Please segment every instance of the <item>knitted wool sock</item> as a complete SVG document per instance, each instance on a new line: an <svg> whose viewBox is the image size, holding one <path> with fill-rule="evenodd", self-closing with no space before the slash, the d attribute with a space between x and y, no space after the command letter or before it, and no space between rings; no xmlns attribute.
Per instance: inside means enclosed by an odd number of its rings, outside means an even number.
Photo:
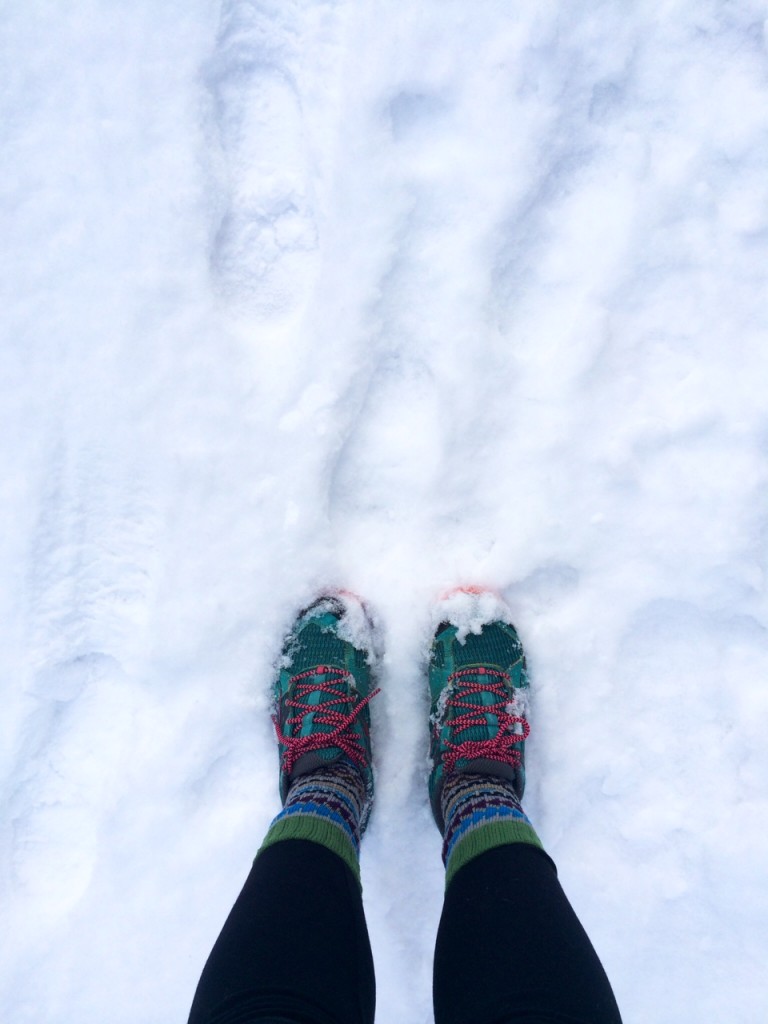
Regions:
<svg viewBox="0 0 768 1024"><path fill-rule="evenodd" d="M338 855L346 862L359 882L360 824L368 797L363 777L354 765L342 760L300 776L291 784L283 809L273 821L263 842L259 852L279 841L290 839L302 839L319 843Z"/></svg>
<svg viewBox="0 0 768 1024"><path fill-rule="evenodd" d="M443 847L443 860L446 867L446 887L460 868L479 855L493 848L515 842L522 842L542 847L540 840L522 808L511 781L496 776L456 771L446 778L441 796L441 806L445 825Z"/></svg>

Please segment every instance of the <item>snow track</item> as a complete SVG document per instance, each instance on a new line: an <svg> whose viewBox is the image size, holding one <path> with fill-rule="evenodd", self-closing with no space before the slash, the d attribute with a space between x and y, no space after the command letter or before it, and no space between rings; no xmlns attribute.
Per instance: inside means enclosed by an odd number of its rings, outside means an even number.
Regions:
<svg viewBox="0 0 768 1024"><path fill-rule="evenodd" d="M768 328L768 86L764 3L678 0L647 11L614 4L197 0L180 4L5 5L0 30L9 75L0 99L3 358L0 364L2 669L0 881L6 906L0 1011L3 1021L184 1021L201 966L276 807L275 754L267 712L273 660L296 608L329 582L364 594L377 614L386 650L373 718L379 789L361 866L377 970L379 1023L430 1021L430 969L442 887L439 842L426 804L424 664L433 598L453 583L484 582L503 591L530 655L533 706L526 805L608 970L627 1021L754 1023L765 1010L768 831L766 531Z"/></svg>

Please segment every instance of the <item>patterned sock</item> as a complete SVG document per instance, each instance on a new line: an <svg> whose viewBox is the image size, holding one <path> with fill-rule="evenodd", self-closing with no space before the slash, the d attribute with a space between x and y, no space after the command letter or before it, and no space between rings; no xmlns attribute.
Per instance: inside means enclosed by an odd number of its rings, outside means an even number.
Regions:
<svg viewBox="0 0 768 1024"><path fill-rule="evenodd" d="M279 841L290 839L302 839L319 843L338 855L348 864L359 883L360 825L368 798L364 778L354 765L345 761L338 761L329 766L318 768L297 778L290 787L283 810L273 820L259 852Z"/></svg>
<svg viewBox="0 0 768 1024"><path fill-rule="evenodd" d="M460 868L479 855L493 848L515 842L522 842L543 847L531 823L523 811L511 781L496 776L456 771L446 778L441 796L441 806L445 825L443 847L443 860L446 867L446 887Z"/></svg>

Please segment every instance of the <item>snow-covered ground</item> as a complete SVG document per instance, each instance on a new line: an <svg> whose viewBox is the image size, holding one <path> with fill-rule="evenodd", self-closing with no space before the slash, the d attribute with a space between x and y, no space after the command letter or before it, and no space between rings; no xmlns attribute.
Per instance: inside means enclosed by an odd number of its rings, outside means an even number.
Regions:
<svg viewBox="0 0 768 1024"><path fill-rule="evenodd" d="M365 595L381 619L387 648L374 718L379 794L361 864L378 978L379 1024L429 1022L432 944L441 901L440 841L426 807L424 658L432 598L453 583L486 582L504 591L529 653L534 691L526 805L611 976L626 1022L757 1024L768 1014L768 602L768 4L754 0L666 0L656 3L562 0L132 0L5 0L0 16L1 492L0 546L2 1022L183 1024L200 970L277 805L275 748L267 715L272 661L295 610L325 584L343 584Z"/></svg>

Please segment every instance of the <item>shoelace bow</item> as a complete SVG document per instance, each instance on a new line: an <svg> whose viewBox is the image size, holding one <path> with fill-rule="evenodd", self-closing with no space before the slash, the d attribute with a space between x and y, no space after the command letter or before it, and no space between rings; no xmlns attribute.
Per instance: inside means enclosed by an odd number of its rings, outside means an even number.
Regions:
<svg viewBox="0 0 768 1024"><path fill-rule="evenodd" d="M277 716L272 717L278 738L285 748L282 765L282 770L289 775L298 760L308 753L334 746L339 748L355 763L362 767L367 767L367 754L358 736L352 731L351 726L363 709L380 691L378 687L366 697L359 700L349 712L342 712L337 705L347 705L350 699L347 683L352 676L349 672L333 666L320 665L291 677L289 687L295 687L293 697L285 700L285 705L296 710L297 714L287 718L284 724L288 727L297 726L297 732L301 731L303 720L307 714L314 713L313 724L332 726L329 732L311 732L305 736L295 736L285 735L280 726ZM305 699L317 690L332 698L319 704L308 704ZM330 677L320 683L316 678L319 674ZM303 683L306 678L313 681Z"/></svg>
<svg viewBox="0 0 768 1024"><path fill-rule="evenodd" d="M522 753L513 747L527 738L531 729L525 717L513 714L508 710L514 701L505 685L512 683L508 673L485 667L475 667L456 671L448 677L448 685L453 687L453 695L447 698L445 706L462 710L449 722L454 736L474 727L487 727L486 714L495 715L498 721L498 728L495 736L485 740L443 741L447 751L443 757L443 767L446 774L451 772L459 759L486 759L503 762L517 769L522 764ZM463 698L475 693L491 693L499 699L495 703L487 705L468 703ZM476 676L495 677L495 681L476 681ZM519 724L521 732L514 731Z"/></svg>

